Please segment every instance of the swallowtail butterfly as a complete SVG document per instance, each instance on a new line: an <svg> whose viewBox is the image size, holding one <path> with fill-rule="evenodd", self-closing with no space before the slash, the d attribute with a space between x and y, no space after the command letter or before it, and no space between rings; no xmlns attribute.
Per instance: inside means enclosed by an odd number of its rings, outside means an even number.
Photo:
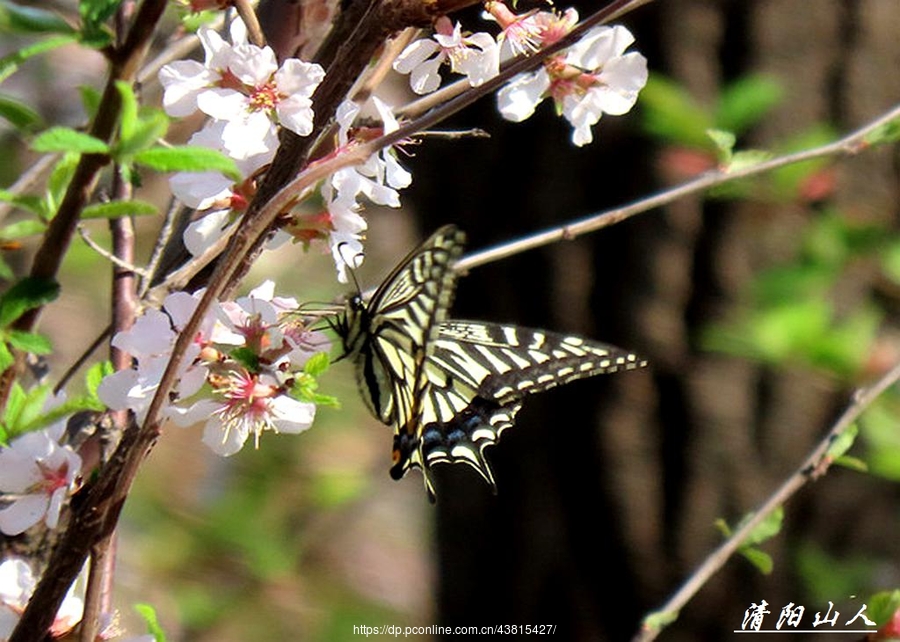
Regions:
<svg viewBox="0 0 900 642"><path fill-rule="evenodd" d="M502 324L446 319L458 277L453 267L464 246L465 234L452 225L442 227L410 254L387 277L367 303L359 293L349 299L343 314L333 325L343 343L344 355L354 359L359 389L372 415L394 429L392 478L401 479L410 468L421 468L430 500L435 500L430 467L437 462L464 463L474 468L496 492L493 474L484 454L485 448L496 443L502 431L512 425L525 396L580 378L642 367L647 363L634 354L615 347L574 336Z"/></svg>

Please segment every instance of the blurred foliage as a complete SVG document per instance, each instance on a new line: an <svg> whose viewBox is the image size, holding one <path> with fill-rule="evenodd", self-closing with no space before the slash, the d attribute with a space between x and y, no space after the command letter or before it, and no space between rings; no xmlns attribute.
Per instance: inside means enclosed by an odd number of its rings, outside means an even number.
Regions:
<svg viewBox="0 0 900 642"><path fill-rule="evenodd" d="M758 271L727 317L710 324L699 333L700 347L776 367L801 367L813 369L849 388L881 375L898 357L883 336L890 331L889 315L897 303L900 281L900 234L888 225L858 220L828 203L837 180L828 158L789 165L763 175L712 189L708 197L738 199L751 203L787 206L805 216L806 223L792 256ZM653 75L641 97L644 129L661 144L660 165L663 175L676 182L715 168L725 171L764 160L774 154L785 154L826 144L836 137L830 126L820 125L800 133L769 152L738 149L742 138L780 101L783 92L777 82L764 76L750 76L727 85L712 105L702 105L674 80ZM878 561L875 554L840 559L809 540L802 541L791 560L809 595L823 606L844 596L869 595L879 625L889 620L900 604L897 591L870 595L879 588L877 579ZM865 412L860 421L838 437L828 456L851 470L900 482L900 395L894 390L883 395ZM780 510L739 551L763 573L772 571L773 559L755 545L777 534L782 523ZM891 122L868 139L871 145L896 141L900 127ZM733 531L722 519L716 524L726 537Z"/></svg>
<svg viewBox="0 0 900 642"><path fill-rule="evenodd" d="M777 80L761 75L749 75L724 87L718 99L710 106L700 105L686 88L674 81L658 74L652 74L642 92L640 101L645 131L656 139L667 144L714 152L715 145L706 132L710 130L723 130L740 136L762 119L782 98L783 91Z"/></svg>
<svg viewBox="0 0 900 642"><path fill-rule="evenodd" d="M838 309L838 289L846 286L845 275L855 262L873 262L872 257L889 244L886 230L873 225L852 223L835 211L829 210L811 220L804 234L797 257L793 262L767 269L758 274L745 298L744 309L728 322L713 324L701 336L701 344L708 349L750 358L772 364L798 363L833 374L851 383L866 366L882 324L884 312L876 303L874 293L857 293L857 301L851 309Z"/></svg>
<svg viewBox="0 0 900 642"><path fill-rule="evenodd" d="M774 563L770 555L757 546L776 536L781 530L784 517L784 508L779 506L769 514L757 525L751 531L737 551L743 556L763 574L770 574L774 568ZM726 539L732 537L735 530L739 530L753 517L752 513L745 516L733 530L723 518L716 521L716 526Z"/></svg>

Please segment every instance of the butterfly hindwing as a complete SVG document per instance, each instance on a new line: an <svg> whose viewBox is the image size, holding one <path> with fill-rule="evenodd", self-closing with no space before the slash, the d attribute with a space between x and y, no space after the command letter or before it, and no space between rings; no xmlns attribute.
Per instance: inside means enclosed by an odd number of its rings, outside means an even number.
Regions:
<svg viewBox="0 0 900 642"><path fill-rule="evenodd" d="M503 430L511 426L526 396L579 378L641 367L646 363L634 354L615 347L574 336L503 324L453 320L441 324L425 365L427 382L418 397L418 440L395 438L395 464L391 475L399 479L409 467L422 467L429 492L434 490L427 470L436 462L465 463L476 469L493 488L494 482L492 471L484 456L485 448L497 442Z"/></svg>

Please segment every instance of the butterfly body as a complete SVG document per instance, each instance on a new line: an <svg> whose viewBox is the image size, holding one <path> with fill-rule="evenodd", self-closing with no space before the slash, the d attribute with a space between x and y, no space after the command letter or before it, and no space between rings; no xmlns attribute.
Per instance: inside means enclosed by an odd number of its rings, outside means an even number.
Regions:
<svg viewBox="0 0 900 642"><path fill-rule="evenodd" d="M422 468L429 497L435 498L430 467L437 463L464 463L475 469L495 489L494 477L484 454L485 447L495 444L504 430L512 426L526 396L579 378L641 367L646 363L630 352L575 336L505 324L446 319L457 279L452 265L462 253L464 234L453 226L444 226L399 264L382 284L367 304L358 297L351 298L344 316L335 326L344 344L345 353L355 359L359 389L373 416L394 429L392 478L399 479L412 467Z"/></svg>

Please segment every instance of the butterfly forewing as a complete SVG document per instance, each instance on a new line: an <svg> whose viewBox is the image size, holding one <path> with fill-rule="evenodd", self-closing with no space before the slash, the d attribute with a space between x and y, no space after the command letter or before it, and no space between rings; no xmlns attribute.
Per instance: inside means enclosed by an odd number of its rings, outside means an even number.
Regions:
<svg viewBox="0 0 900 642"><path fill-rule="evenodd" d="M366 305L358 296L349 302L345 319L337 327L343 341L345 352L355 357L357 380L364 400L372 413L381 421L397 430L408 423L414 417L416 379L421 377L425 352L436 334L438 325L445 317L452 298L456 279L452 264L462 251L465 235L453 226L445 226L432 235L424 244L405 258L384 281Z"/></svg>

